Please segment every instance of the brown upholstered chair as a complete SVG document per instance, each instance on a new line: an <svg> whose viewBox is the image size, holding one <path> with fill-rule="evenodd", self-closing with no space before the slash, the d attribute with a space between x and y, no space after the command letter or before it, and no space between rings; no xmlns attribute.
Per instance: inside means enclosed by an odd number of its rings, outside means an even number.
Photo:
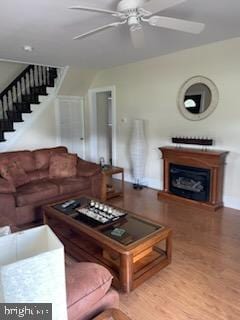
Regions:
<svg viewBox="0 0 240 320"><path fill-rule="evenodd" d="M110 272L102 266L95 263L83 262L79 263L75 262L66 263L66 282L67 294L68 316L68 320L87 320L91 319L106 309L118 307L119 301L119 295L115 290L111 288L112 278L113 278ZM12 233L19 230L16 227L11 225L10 221L7 218L0 216L0 227L10 225Z"/></svg>
<svg viewBox="0 0 240 320"><path fill-rule="evenodd" d="M103 311L109 308L114 308L118 307L119 301L119 295L115 290L111 288L112 276L108 270L102 266L94 263L84 262L76 263L66 266L66 278L67 294L68 316L68 320L87 320L91 319Z"/></svg>

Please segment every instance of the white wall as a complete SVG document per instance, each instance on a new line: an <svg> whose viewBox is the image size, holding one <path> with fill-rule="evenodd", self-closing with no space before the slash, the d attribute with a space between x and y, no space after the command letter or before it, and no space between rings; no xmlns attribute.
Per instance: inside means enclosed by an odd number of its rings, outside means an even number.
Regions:
<svg viewBox="0 0 240 320"><path fill-rule="evenodd" d="M68 96L85 96L97 72L97 70L88 69L84 69L72 67L70 67L59 91L59 95Z"/></svg>
<svg viewBox="0 0 240 320"><path fill-rule="evenodd" d="M129 150L128 145L132 120L136 118L146 119L146 134L148 145L147 155L146 176L149 185L158 188L162 188L162 163L158 146L169 145L171 136L206 136L214 138L217 148L230 151L227 161L224 193L225 205L232 207L240 208L240 190L239 186L240 176L240 105L238 97L240 82L240 64L239 60L240 44L240 38L178 52L173 54L101 71L97 75L91 87L95 88L116 85L117 107L117 153L118 165L124 167L126 171L126 177L130 178ZM189 77L200 75L210 78L217 85L220 95L219 103L213 114L206 119L195 122L184 119L178 110L176 102L179 89ZM121 120L127 118L127 123Z"/></svg>
<svg viewBox="0 0 240 320"><path fill-rule="evenodd" d="M54 100L52 100L36 118L32 121L30 120L31 124L27 128L18 138L16 142L13 144L9 150L25 150L23 149L31 150L43 148L53 147L57 145L57 133L55 113L55 109ZM43 107L42 105L38 107Z"/></svg>
<svg viewBox="0 0 240 320"><path fill-rule="evenodd" d="M28 65L24 64L16 63L12 62L0 61L0 92L4 90L23 70Z"/></svg>

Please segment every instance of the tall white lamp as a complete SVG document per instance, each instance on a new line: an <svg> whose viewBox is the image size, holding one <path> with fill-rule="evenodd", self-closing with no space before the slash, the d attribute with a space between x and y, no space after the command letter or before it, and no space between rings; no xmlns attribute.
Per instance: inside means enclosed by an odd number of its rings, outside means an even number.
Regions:
<svg viewBox="0 0 240 320"><path fill-rule="evenodd" d="M52 320L67 320L66 294L64 253L64 249L62 244L48 226L39 227L1 237L0 242L0 303L52 303Z"/></svg>

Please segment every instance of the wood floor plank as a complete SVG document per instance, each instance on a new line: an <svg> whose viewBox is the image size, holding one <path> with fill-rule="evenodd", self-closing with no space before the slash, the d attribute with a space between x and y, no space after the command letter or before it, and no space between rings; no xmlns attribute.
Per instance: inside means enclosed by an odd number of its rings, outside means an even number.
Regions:
<svg viewBox="0 0 240 320"><path fill-rule="evenodd" d="M130 184L125 183L125 197L112 199L111 203L125 208L138 214L169 226L173 229L173 255L172 264L159 272L129 294L120 294L120 308L133 320L240 320L240 211L228 208L221 209L216 212L209 212L204 210L173 203L164 202L157 199L157 191L152 189L134 190Z"/></svg>

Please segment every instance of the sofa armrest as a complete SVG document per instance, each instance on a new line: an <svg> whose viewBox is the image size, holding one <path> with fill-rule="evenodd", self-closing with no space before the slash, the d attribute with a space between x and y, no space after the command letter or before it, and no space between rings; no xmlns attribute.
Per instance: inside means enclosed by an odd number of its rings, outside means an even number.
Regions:
<svg viewBox="0 0 240 320"><path fill-rule="evenodd" d="M5 179L1 178L0 179L0 193L7 194L16 192L16 189L14 185Z"/></svg>
<svg viewBox="0 0 240 320"><path fill-rule="evenodd" d="M90 177L91 181L91 188L92 196L97 199L102 200L102 193L103 179L103 175L101 171L100 172L100 173L93 175L95 176Z"/></svg>
<svg viewBox="0 0 240 320"><path fill-rule="evenodd" d="M79 158L78 157L77 168L77 176L82 177L91 177L100 173L101 173L101 169L100 166L95 163L83 160Z"/></svg>

